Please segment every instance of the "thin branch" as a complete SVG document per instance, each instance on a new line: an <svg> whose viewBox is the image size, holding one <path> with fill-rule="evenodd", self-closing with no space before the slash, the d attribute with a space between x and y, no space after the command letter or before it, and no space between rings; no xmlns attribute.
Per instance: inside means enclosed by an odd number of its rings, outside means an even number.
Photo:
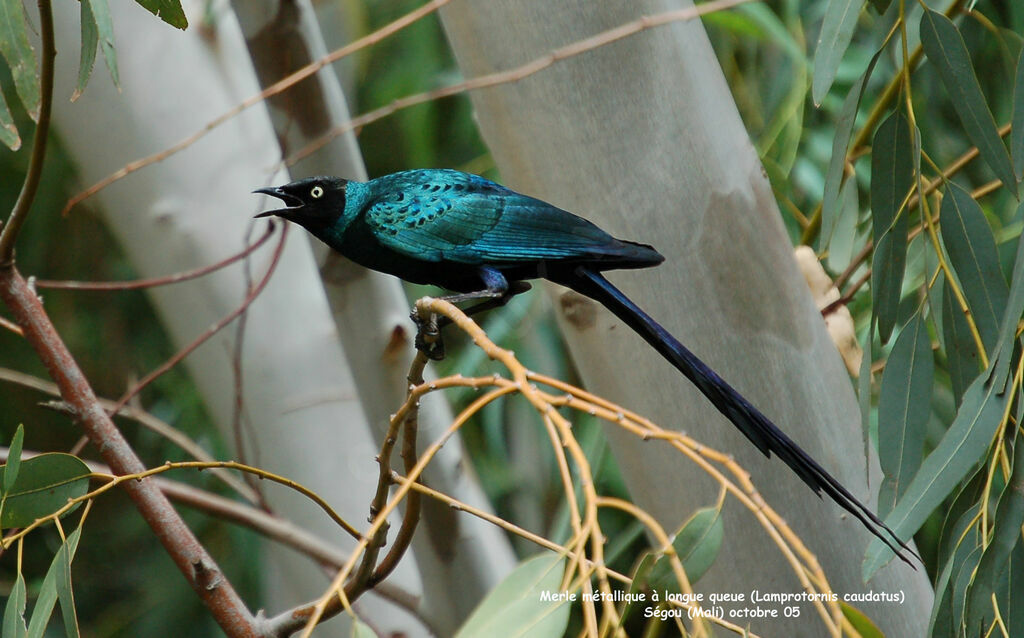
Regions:
<svg viewBox="0 0 1024 638"><path fill-rule="evenodd" d="M330 130L323 136L286 160L289 165L314 152L339 135L386 117L401 109L464 92L518 81L542 70L557 62L595 49L652 28L676 22L688 21L706 14L734 7L753 0L714 0L694 7L643 17L556 50L548 55L511 70L478 77L452 86L399 99L389 105L371 111ZM434 0L375 32L337 50L315 62L300 69L211 121L201 130L166 149L130 163L71 198L61 213L66 214L76 205L113 183L142 168L161 161L189 147L217 127L248 108L287 89L312 75L325 66L360 49L373 44L444 6L451 0Z"/></svg>
<svg viewBox="0 0 1024 638"><path fill-rule="evenodd" d="M256 287L250 291L241 305L209 328L197 338L139 381L120 398L115 406L118 410L154 380L172 368L192 352L247 310L249 306L259 295L265 287L275 271L283 250L288 232L288 224L283 227L279 241L265 275Z"/></svg>
<svg viewBox="0 0 1024 638"><path fill-rule="evenodd" d="M17 237L34 201L41 179L48 138L48 132L50 123L53 91L55 49L52 10L50 0L39 0L41 53L40 92L40 110L27 171L20 193L6 225L0 229L0 268L12 267L14 259L14 247Z"/></svg>
<svg viewBox="0 0 1024 638"><path fill-rule="evenodd" d="M410 383L405 402L392 418L378 454L379 475L375 494L370 506L371 521L382 521L365 545L356 573L345 586L344 597L331 597L319 612L317 602L303 604L268 621L274 628L270 633L275 636L287 636L302 628L315 616L318 622L328 619L343 610L347 602L354 600L368 589L375 588L395 568L408 547L420 515L421 499L419 492L410 492L405 514L394 546L378 565L376 559L385 542L389 524L379 513L388 506L388 493L393 481L390 461L400 427L405 427L402 455L408 475L416 465L415 444L415 431L418 418L419 400L424 390L423 373L428 358L419 351L411 364L407 378Z"/></svg>
<svg viewBox="0 0 1024 638"><path fill-rule="evenodd" d="M186 435L179 429L174 427L146 411L127 404L115 412L116 402L108 399L98 398L100 405L114 416L121 416L134 420L144 427L175 444L198 461L212 462L216 460L197 443ZM4 381L54 396L60 396L60 391L57 385L49 381L12 369L0 367L0 381ZM258 497L249 486L224 469L217 468L210 471L252 504L258 502Z"/></svg>
<svg viewBox="0 0 1024 638"><path fill-rule="evenodd" d="M589 466L560 408L593 415L644 439L661 439L695 463L720 484L719 508L728 493L748 509L792 567L803 588L813 594L830 592L829 584L817 560L785 522L760 496L746 471L729 456L705 446L679 432L665 430L632 412L556 379L530 372L508 351L497 347L474 322L450 305L440 300L424 299L417 302L417 310L443 314L469 335L488 356L502 363L511 372L512 380L498 375L469 378L455 375L426 383L413 384L402 406L392 416L390 433L381 449L385 458L392 452L399 427L413 417L422 398L430 392L458 387L490 389L458 414L447 430L426 448L405 477L390 471L388 482L399 485L383 508L377 509L370 526L327 591L316 601L290 609L264 621L270 636L287 636L304 625L304 636L319 622L350 607L360 592L353 584L359 582L360 564L397 506L416 492L478 516L567 557L564 590L610 592L609 580L629 582L628 578L605 567L602 555L605 539L596 515L599 507L614 507L627 510L651 528L684 591L687 587L682 565L673 556L664 529L637 507L596 494ZM533 404L548 428L565 474L570 475L565 487L568 497L577 487L581 492L571 538L566 544L554 543L421 485L416 481L442 445L472 416L490 402L514 393L520 394ZM830 635L838 636L849 627L836 603L816 596L814 606ZM612 605L605 605L599 619L593 605L583 609L585 626L596 632L616 625L619 611ZM708 617L707 621L735 629L720 618ZM692 630L696 636L707 632L699 623ZM558 395L538 388L538 383L551 387Z"/></svg>
<svg viewBox="0 0 1024 638"><path fill-rule="evenodd" d="M152 477L153 481L161 491L174 501L224 520L233 522L253 530L309 557L321 564L337 569L348 559L344 551L311 533L307 529L288 520L265 512L259 509L182 482L161 477ZM112 473L108 465L94 461L83 460L91 471L98 475ZM28 459L41 453L23 449L22 458ZM0 448L0 461L7 462L8 448Z"/></svg>
<svg viewBox="0 0 1024 638"><path fill-rule="evenodd" d="M195 469L201 471L214 468L227 468L254 474L284 486L304 496L319 507L326 515L347 533L359 541L363 537L329 505L319 494L307 487L290 479L259 468L232 461L224 461L202 462L194 461L174 462L168 461L159 466L134 473L103 475L97 475L93 478L103 478L107 480L104 485L78 497L70 498L61 508L37 520L14 535L8 540L21 538L47 522L61 517L80 503L91 500L120 485L135 482L140 482L168 471L182 469Z"/></svg>
<svg viewBox="0 0 1024 638"><path fill-rule="evenodd" d="M146 468L99 403L89 383L54 327L36 294L14 266L14 246L19 232L26 219L40 182L50 121L55 51L51 6L48 0L39 0L41 53L41 108L27 175L17 202L7 223L0 231L0 297L9 309L50 375L57 383L64 398L75 411L78 422L115 473L129 474L141 471ZM153 482L132 481L125 483L124 488L175 564L226 634L232 637L252 637L257 635L254 618L213 559Z"/></svg>
<svg viewBox="0 0 1024 638"><path fill-rule="evenodd" d="M411 543L416 528L420 518L421 506L421 494L413 490L408 496L405 511L401 525L390 550L377 566L368 582L368 586L372 587L381 582L395 569ZM412 410L403 422L403 444L401 454L406 475L410 473L416 464L416 445L419 410ZM413 363L408 379L411 388L424 384L423 371L427 362L427 357L423 352L418 351ZM383 479L390 483L390 474Z"/></svg>
<svg viewBox="0 0 1024 638"><path fill-rule="evenodd" d="M159 277L128 281L85 282L81 281L34 280L35 288L64 289L90 291L117 291L143 289L182 282L198 278L226 267L247 257L269 240L273 233L274 226L270 225L262 237L243 251L211 265Z"/></svg>
<svg viewBox="0 0 1024 638"><path fill-rule="evenodd" d="M240 461L255 465L259 463L259 450L257 437L249 437L252 443L254 462L250 463L250 459L246 449L246 440L243 434L246 426L250 424L246 417L244 395L244 381L242 359L244 348L248 312L239 317L231 355L233 376L233 390L234 400L231 429L234 439L236 455ZM243 475L253 492L258 496L260 505L266 512L272 512L272 508L268 502L257 478L249 474ZM244 264L243 272L245 280L245 290L252 290L252 271L250 262L247 258ZM248 242L252 229L251 225L245 235Z"/></svg>
<svg viewBox="0 0 1024 638"><path fill-rule="evenodd" d="M374 517L370 526L356 546L351 557L338 573L324 595L315 602L303 605L269 620L280 625L280 632L273 635L288 636L300 627L304 629L303 636L308 636L314 627L327 618L350 606L345 584L355 568L360 556L369 546L377 532L387 523L387 518L411 490L408 483L399 487L394 495ZM507 383L479 398L461 412L448 427L422 454L409 476L413 483L418 479L426 467L445 443L483 406L500 397L515 392L518 387ZM392 419L392 424L401 422L409 410L414 409L420 397L432 389L426 385L416 388Z"/></svg>
<svg viewBox="0 0 1024 638"><path fill-rule="evenodd" d="M409 420L417 418L419 407L417 402L404 419L392 421L386 434L377 460L379 468L379 477L374 497L370 505L370 514L371 520L375 519L386 506L390 485L390 461L397 438L399 428L405 427ZM345 597L350 601L354 600L370 587L380 550L385 545L390 525L385 519L367 545L352 579L346 584ZM422 378L422 371L428 359L422 352L418 352L411 365L410 378ZM416 384L411 384L407 397L411 395ZM419 509L418 502L414 510L418 521Z"/></svg>
<svg viewBox="0 0 1024 638"><path fill-rule="evenodd" d="M452 0L432 0L380 29L349 44L308 65L303 67L210 121L203 128L168 148L128 164L70 199L62 211L62 215L67 215L73 207L113 183L140 169L163 160L189 147L223 124L250 107L284 91L314 74L324 67L351 54L376 43L448 4Z"/></svg>
<svg viewBox="0 0 1024 638"><path fill-rule="evenodd" d="M812 593L829 591L828 583L815 557L756 491L747 472L729 456L710 449L678 432L666 431L648 421L609 402L557 381L529 372L507 351L492 343L479 327L454 307L441 300L426 298L417 302L418 312L436 312L449 318L492 358L502 363L512 374L512 380L497 375L487 378L467 379L457 376L439 380L413 388L406 401L392 418L392 427L404 420L425 394L444 387L462 386L483 387L490 385L496 387L474 401L458 415L445 432L427 447L384 508L377 513L347 562L321 597L313 604L304 605L267 620L277 637L287 635L304 619L304 637L324 618L343 609L352 609L351 584L357 577L361 555L368 551L374 538L386 524L387 517L415 488L415 482L440 448L468 419L485 405L503 396L519 393L535 407L552 434L556 454L567 453L584 498L580 502L581 516L575 519L573 536L560 550L569 559L562 587L594 594L595 587L611 601L609 578L615 578L603 563L604 536L596 513L602 501L596 492L588 462L573 435L569 421L557 411L559 407L566 407L607 420L645 439L662 439L697 464L751 512L788 561L805 590ZM596 635L600 623L609 626L615 624L618 613L614 605L603 605L602 619L598 618L593 604L584 604L583 617L586 630ZM837 604L816 599L815 606L830 635L840 635L843 621ZM538 390L536 382L547 384L566 394L554 395ZM693 631L700 636L706 630L697 623ZM720 464L735 478L731 480L715 464ZM571 480L566 490L573 491L577 484Z"/></svg>
<svg viewBox="0 0 1024 638"><path fill-rule="evenodd" d="M946 167L939 176L932 180L923 188L922 192L925 197L930 195L980 155L978 147L972 147ZM846 269L835 279L834 284L837 288L841 288L857 269L862 265L873 250L873 241L869 238L858 252L851 260ZM1001 182L996 180L972 191L972 198L978 199L997 189ZM928 218L920 223L908 233L908 239L912 239L923 230L927 222L935 223L936 220ZM908 200L906 208L912 210L920 206L920 195L914 194ZM1006 123L998 129L999 136L1004 137L1011 132L1011 123Z"/></svg>
<svg viewBox="0 0 1024 638"><path fill-rule="evenodd" d="M393 471L391 479L402 485L410 485L412 490L430 497L456 510L461 511L488 522L508 532L562 556L569 557L569 551L566 547L514 524L495 515L457 500L443 493L423 485L422 483L409 481L406 477ZM710 617L709 620L739 635L745 635L756 638L757 634L744 633L744 628L715 617ZM611 578L627 586L633 582L629 576L608 568L608 573ZM688 610L700 606L676 599L668 602ZM584 557L584 565L592 569L596 566L591 559Z"/></svg>
<svg viewBox="0 0 1024 638"><path fill-rule="evenodd" d="M860 288L870 280L871 274L871 269L867 269L860 279L856 282L839 298L831 302L821 309L820 313L824 318L831 314L841 306L845 306L850 303Z"/></svg>
<svg viewBox="0 0 1024 638"><path fill-rule="evenodd" d="M548 68L557 62L586 53L653 28L679 22L685 22L707 14L734 7L752 0L713 0L693 7L642 17L554 50L546 55L528 62L516 68L480 76L452 85L398 99L387 105L370 111L332 129L286 159L284 164L292 165L318 150L340 135L375 122L396 112L417 105L471 91L517 82Z"/></svg>
<svg viewBox="0 0 1024 638"><path fill-rule="evenodd" d="M0 317L0 327L22 337L24 336L22 329L16 324L7 319Z"/></svg>
<svg viewBox="0 0 1024 638"><path fill-rule="evenodd" d="M0 297L12 313L50 375L56 382L64 399L75 411L78 422L114 473L123 475L144 472L146 468L100 404L85 376L61 339L34 292L12 264L0 270ZM223 631L230 637L252 637L257 635L256 621L216 563L163 494L152 481L132 480L122 486L184 577L207 607Z"/></svg>

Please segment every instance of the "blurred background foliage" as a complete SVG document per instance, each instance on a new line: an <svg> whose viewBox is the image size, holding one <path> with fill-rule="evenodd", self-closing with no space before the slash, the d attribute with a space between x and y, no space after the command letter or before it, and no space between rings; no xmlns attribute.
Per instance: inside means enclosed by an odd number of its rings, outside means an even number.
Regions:
<svg viewBox="0 0 1024 638"><path fill-rule="evenodd" d="M705 17L704 22L749 133L763 160L793 242L798 243L822 195L841 104L885 36L888 26L873 8L863 12L832 89L818 109L810 101L812 55L827 3L775 0ZM75 575L80 617L90 636L218 635L218 631L127 500L116 493L98 500L78 552ZM552 538L561 542L569 531L568 515L549 444L533 413L518 401L493 403L462 434L474 465L498 513L534 530L554 530ZM45 292L47 310L100 396L114 397L174 352L143 292ZM49 279L129 279L135 275L97 213L86 204L64 219L57 212L81 186L57 138L48 155L43 187L19 243L19 267L24 274ZM464 94L407 109L357 132L370 177L414 167L454 167L500 179L474 124L469 99ZM364 112L408 94L450 84L460 77L438 21L430 17L358 55L345 84L353 88L354 112ZM979 2L976 13L957 21L997 124L1010 121L1015 63L1023 45L1024 3ZM515 351L526 366L572 382L576 380L544 295L530 293L481 321L493 340ZM37 406L42 395L0 381L0 443L9 440L19 422L26 423L26 450L67 450L78 440L78 431L65 416ZM232 457L228 446L218 438L187 376L179 370L163 376L140 396L139 405L189 434L222 458ZM941 167L971 147L934 72L913 74L914 108L924 147ZM251 559L257 540L245 530L187 511L186 518L254 608L258 606L258 565ZM997 239L1002 264L1008 275L1022 223L1013 194L1002 188L980 201ZM610 566L627 573L647 544L640 525L616 511L602 510L601 526L609 535ZM371 31L420 5L417 0L334 0L344 5L345 30L357 36ZM605 495L628 496L598 424L584 420L575 425ZM927 447L933 446L955 414L954 400L940 354ZM20 189L28 151L0 151L0 210L10 210ZM124 419L120 423L146 463L181 459L180 450ZM46 376L36 357L20 338L0 330L0 366ZM859 124L899 69L891 48L881 56L857 112ZM25 574L43 574L60 540L49 529L26 544ZM486 374L492 364L475 348L452 348L441 373ZM869 234L866 156L856 163L861 213L852 230L859 238ZM942 507L916 537L930 572L942 522ZM862 338L872 314L866 286L849 304ZM973 162L956 180L976 187L995 178L984 162ZM854 246L864 243L851 237L845 254L826 254L824 262L834 276L845 267ZM13 583L12 555L0 556L0 605ZM220 486L203 476L179 474L175 477L218 492ZM10 106L17 107L6 68L0 64L0 81ZM887 348L875 345L871 361L884 361ZM31 131L26 117L17 114L19 131ZM463 406L472 396L452 394L452 400ZM71 43L58 43L61 53L75 50ZM918 301L911 296L906 317ZM410 288L410 298L424 291Z"/></svg>

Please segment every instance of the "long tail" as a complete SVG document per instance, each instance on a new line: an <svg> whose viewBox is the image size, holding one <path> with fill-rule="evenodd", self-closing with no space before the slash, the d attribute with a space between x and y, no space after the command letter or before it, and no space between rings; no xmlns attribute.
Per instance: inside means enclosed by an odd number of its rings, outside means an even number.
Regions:
<svg viewBox="0 0 1024 638"><path fill-rule="evenodd" d="M918 555L911 549L868 508L860 502L837 480L732 387L599 273L580 265L573 272L554 279L559 283L600 302L641 336L656 350L686 376L711 402L728 419L768 457L774 453L796 473L819 497L823 492L859 520L873 534L881 540L902 560L913 567L901 549L920 559Z"/></svg>

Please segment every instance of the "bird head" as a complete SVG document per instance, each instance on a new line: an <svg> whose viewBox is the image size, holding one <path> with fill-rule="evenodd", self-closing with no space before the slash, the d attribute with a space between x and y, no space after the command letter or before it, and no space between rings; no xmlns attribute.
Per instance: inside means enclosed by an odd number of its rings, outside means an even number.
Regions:
<svg viewBox="0 0 1024 638"><path fill-rule="evenodd" d="M347 180L335 177L317 176L298 180L282 186L257 189L253 193L260 193L276 197L284 202L285 207L260 213L255 217L277 216L308 228L331 225L345 210Z"/></svg>

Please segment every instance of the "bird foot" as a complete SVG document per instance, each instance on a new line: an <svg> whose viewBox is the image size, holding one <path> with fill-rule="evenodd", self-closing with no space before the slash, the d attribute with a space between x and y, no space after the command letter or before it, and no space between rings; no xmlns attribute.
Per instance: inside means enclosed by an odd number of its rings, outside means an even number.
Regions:
<svg viewBox="0 0 1024 638"><path fill-rule="evenodd" d="M414 344L417 350L422 351L430 360L439 361L445 358L445 348L438 321L438 317L434 312L425 317L415 310L411 314L411 317L417 328Z"/></svg>

